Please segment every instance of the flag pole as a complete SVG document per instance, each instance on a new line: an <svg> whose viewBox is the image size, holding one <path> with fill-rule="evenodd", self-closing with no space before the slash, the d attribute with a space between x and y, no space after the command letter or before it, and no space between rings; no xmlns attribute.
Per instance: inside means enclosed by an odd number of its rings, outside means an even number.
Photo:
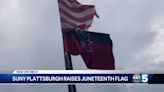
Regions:
<svg viewBox="0 0 164 92"><path fill-rule="evenodd" d="M69 52L65 52L64 50L65 63L65 66L66 70L73 70L73 67L71 58L71 54ZM74 85L68 85L68 88L69 92L76 92L76 86Z"/></svg>

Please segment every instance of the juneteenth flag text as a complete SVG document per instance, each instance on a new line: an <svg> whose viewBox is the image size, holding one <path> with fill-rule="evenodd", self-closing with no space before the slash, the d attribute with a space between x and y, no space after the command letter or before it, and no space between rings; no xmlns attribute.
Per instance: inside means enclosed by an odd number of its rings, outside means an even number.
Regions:
<svg viewBox="0 0 164 92"><path fill-rule="evenodd" d="M109 82L116 81L127 82L128 80L128 76L13 76L12 79L13 83L14 81L19 82L24 82L22 81L29 82L27 81L32 82L46 82L61 81L59 82L64 81L69 81L67 82L71 81L69 82L73 81L76 82L83 81L92 82L96 81L100 82L104 81Z"/></svg>

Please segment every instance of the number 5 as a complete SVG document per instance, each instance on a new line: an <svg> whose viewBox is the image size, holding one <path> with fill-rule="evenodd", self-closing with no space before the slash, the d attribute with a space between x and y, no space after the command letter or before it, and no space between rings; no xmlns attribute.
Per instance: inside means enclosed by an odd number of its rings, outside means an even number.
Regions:
<svg viewBox="0 0 164 92"><path fill-rule="evenodd" d="M148 81L148 75L147 74L143 74L142 77L142 81L143 83L147 83Z"/></svg>

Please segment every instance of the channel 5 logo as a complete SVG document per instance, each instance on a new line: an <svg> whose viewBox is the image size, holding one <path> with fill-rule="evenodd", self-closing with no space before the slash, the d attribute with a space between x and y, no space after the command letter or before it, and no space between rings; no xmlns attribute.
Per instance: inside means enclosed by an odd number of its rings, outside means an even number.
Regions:
<svg viewBox="0 0 164 92"><path fill-rule="evenodd" d="M134 83L147 83L148 81L148 74L134 74L132 80Z"/></svg>

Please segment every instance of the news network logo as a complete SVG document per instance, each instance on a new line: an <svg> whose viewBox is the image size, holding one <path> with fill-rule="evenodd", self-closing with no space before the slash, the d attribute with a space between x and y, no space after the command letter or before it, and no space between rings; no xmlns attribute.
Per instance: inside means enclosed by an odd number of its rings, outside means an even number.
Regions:
<svg viewBox="0 0 164 92"><path fill-rule="evenodd" d="M132 80L134 83L147 83L148 81L148 74L134 74Z"/></svg>

